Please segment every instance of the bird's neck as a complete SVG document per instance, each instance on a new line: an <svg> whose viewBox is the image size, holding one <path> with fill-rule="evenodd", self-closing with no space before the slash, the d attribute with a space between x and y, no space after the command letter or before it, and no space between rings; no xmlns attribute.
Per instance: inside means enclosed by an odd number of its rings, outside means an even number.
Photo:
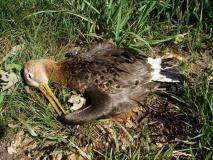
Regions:
<svg viewBox="0 0 213 160"><path fill-rule="evenodd" d="M67 84L67 81L66 74L63 73L63 70L61 66L56 63L51 65L50 65L46 67L47 69L47 74L50 82L54 83L57 87L64 86L68 85Z"/></svg>

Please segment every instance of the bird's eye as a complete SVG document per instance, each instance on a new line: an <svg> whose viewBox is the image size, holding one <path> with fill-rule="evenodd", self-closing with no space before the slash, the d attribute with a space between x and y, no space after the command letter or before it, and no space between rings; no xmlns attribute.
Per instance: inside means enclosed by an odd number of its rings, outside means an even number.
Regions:
<svg viewBox="0 0 213 160"><path fill-rule="evenodd" d="M32 75L30 74L28 74L29 79L32 79Z"/></svg>

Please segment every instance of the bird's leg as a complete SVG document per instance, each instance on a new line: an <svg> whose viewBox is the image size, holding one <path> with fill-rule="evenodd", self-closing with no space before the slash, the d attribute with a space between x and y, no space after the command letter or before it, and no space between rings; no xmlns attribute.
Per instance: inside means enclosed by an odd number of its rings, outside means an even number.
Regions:
<svg viewBox="0 0 213 160"><path fill-rule="evenodd" d="M86 103L89 105L83 109L78 110L71 113L69 113L65 115L60 118L63 123L70 124L79 124L102 118L105 118L109 116L112 111L112 105L110 96L100 89L94 86L92 86L87 88L84 94L85 99L86 97Z"/></svg>

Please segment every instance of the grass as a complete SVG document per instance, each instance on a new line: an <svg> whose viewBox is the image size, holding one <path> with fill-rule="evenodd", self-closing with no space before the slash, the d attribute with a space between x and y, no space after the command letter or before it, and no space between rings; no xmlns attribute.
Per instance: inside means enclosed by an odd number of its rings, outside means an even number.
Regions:
<svg viewBox="0 0 213 160"><path fill-rule="evenodd" d="M16 1L8 0L0 1L0 68L8 72L14 71L19 76L22 74L20 69L27 60L45 57L50 57L54 59L63 59L66 52L76 43L78 44L107 39L111 39L115 42L117 46L128 46L137 50L146 55L157 55L155 48L160 48L164 46L181 46L190 56L199 58L202 54L201 49L202 44L212 40L212 33L213 27L211 21L213 17L212 5L213 2L209 0L201 1L203 0L167 0L163 1L157 0L135 0L131 1L123 0L91 1L93 0L62 1L48 0L44 1L38 0ZM1 90L0 99L0 124L1 128L6 128L7 124L14 123L18 123L22 124L22 129L28 133L41 145L45 146L50 142L57 147L52 150L52 154L69 150L73 151L77 150L83 155L89 159L97 158L106 159L171 159L174 155L174 151L181 153L183 152L191 155L190 159L200 159L204 158L209 159L213 156L212 141L213 96L212 91L208 89L207 78L201 81L200 85L195 87L185 86L183 95L175 98L186 106L181 110L181 114L186 118L186 122L197 129L196 133L177 141L175 141L157 150L152 150L152 144L150 140L150 136L141 131L139 140L132 139L131 134L123 126L117 125L113 133L115 148L104 151L86 151L82 149L75 137L82 133L84 138L82 144L89 144L93 138L93 133L99 122L93 124L70 128L59 123L53 114L51 106L47 104L46 100L34 89L26 88L24 83L20 76L20 81L17 83L12 91L5 90ZM128 151L124 152L118 138L121 131L130 142ZM67 106L66 99L67 90L66 89L58 94L64 106ZM23 45L21 49L12 54L10 52L13 47L18 45ZM1 131L0 136L6 134Z"/></svg>
<svg viewBox="0 0 213 160"><path fill-rule="evenodd" d="M192 144L194 145L190 146L194 149L190 151L194 154L193 156L195 160L197 156L198 157L200 158L205 157L207 159L213 156L213 152L212 143L213 137L211 133L213 132L213 94L212 90L209 90L210 85L208 81L206 76L203 76L201 82L203 82L199 85L194 87L191 87L187 85L184 88L183 94L181 97L177 98L186 105L186 107L183 111L183 114L188 117L189 122L187 123L192 124L194 124L194 126L199 126L200 129L198 130L196 135L192 137L189 137L188 141L197 141L196 145Z"/></svg>

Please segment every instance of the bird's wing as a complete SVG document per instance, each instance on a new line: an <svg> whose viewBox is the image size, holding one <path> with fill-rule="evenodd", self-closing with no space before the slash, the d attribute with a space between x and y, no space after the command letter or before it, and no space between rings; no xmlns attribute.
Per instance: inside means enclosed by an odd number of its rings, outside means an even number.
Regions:
<svg viewBox="0 0 213 160"><path fill-rule="evenodd" d="M91 86L87 88L84 94L85 99L86 98L88 106L83 109L75 111L66 115L62 117L61 118L62 122L66 123L67 124L79 124L102 118L105 118L110 115L110 114L113 110L112 106L111 99L108 94L105 93L105 92L98 88L94 86Z"/></svg>
<svg viewBox="0 0 213 160"><path fill-rule="evenodd" d="M73 58L78 57L78 58L90 61L97 55L101 53L105 52L110 49L115 48L115 45L112 43L108 41L104 41L102 42L95 42L85 45L78 46L73 48L69 52L65 53L65 57L69 58Z"/></svg>

